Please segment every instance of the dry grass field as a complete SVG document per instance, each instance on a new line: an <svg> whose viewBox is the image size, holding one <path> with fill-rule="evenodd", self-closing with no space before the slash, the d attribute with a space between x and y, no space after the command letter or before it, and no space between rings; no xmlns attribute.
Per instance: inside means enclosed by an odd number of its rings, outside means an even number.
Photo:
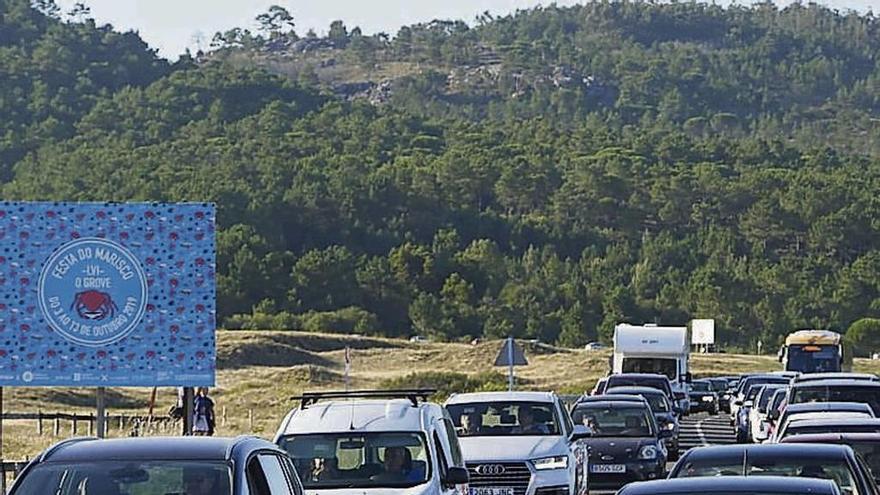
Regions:
<svg viewBox="0 0 880 495"><path fill-rule="evenodd" d="M250 433L271 437L284 415L296 403L289 398L305 390L339 389L344 386L344 350L347 345L352 349L352 388L375 388L392 379L399 379L413 373L452 372L474 376L491 372L506 373L505 369L493 368L492 363L502 342L490 341L478 344L414 343L398 340L296 332L220 331L218 339L218 381L212 395L217 405L218 418L225 411L227 420L218 422L218 435ZM516 369L520 388L551 390L571 394L588 390L607 369L609 351L589 351L557 348L538 344L525 344L530 365ZM93 412L94 392L86 389L62 389L6 388L4 392L4 411L9 412ZM4 421L3 458L16 460L34 455L53 442L71 435L71 422L61 422L61 433L55 437L52 422L44 422L43 435L38 435L36 421ZM779 369L779 363L771 356L696 354L691 357L695 376L716 375ZM151 390L142 388L108 389L109 414L147 415ZM155 410L157 415L164 415L177 398L175 389L160 389ZM880 373L880 361L857 360L856 370ZM109 432L110 436L130 435L132 426L126 424L121 430L114 421ZM85 424L80 424L78 434L86 434ZM173 434L176 429L158 433Z"/></svg>

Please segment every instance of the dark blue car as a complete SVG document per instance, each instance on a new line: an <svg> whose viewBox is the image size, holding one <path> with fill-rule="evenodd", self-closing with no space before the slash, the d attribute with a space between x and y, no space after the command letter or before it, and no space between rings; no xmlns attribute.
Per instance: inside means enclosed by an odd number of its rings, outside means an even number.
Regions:
<svg viewBox="0 0 880 495"><path fill-rule="evenodd" d="M617 495L704 495L708 494L779 495L838 495L842 492L833 481L809 478L797 478L770 476L749 477L731 476L722 477L675 479L656 481L632 483L617 492Z"/></svg>
<svg viewBox="0 0 880 495"><path fill-rule="evenodd" d="M9 493L16 495L118 495L139 493L173 495L302 495L302 489L291 461L287 454L272 443L254 437L222 438L192 437L154 437L104 440L90 438L66 440L51 447L31 461L16 480Z"/></svg>
<svg viewBox="0 0 880 495"><path fill-rule="evenodd" d="M648 403L655 417L659 428L671 431L671 437L667 438L665 443L667 447L669 460L677 460L679 456L679 435L680 427L677 414L681 412L677 407L670 403L662 391L648 387L614 387L606 392L607 395L630 395L643 397Z"/></svg>
<svg viewBox="0 0 880 495"><path fill-rule="evenodd" d="M669 478L708 478L734 476L781 476L818 478L835 480L843 493L865 495L878 495L878 490L868 466L850 447L842 445L800 444L750 444L701 447L693 448L684 454L670 471Z"/></svg>

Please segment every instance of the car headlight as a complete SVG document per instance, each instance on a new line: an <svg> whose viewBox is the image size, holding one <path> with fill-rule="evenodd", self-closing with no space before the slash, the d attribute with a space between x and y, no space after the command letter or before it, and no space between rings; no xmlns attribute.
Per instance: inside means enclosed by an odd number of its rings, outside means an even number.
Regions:
<svg viewBox="0 0 880 495"><path fill-rule="evenodd" d="M644 460L651 460L656 458L658 453L657 447L652 445L642 446L639 451L638 458Z"/></svg>
<svg viewBox="0 0 880 495"><path fill-rule="evenodd" d="M671 431L675 429L675 423L673 422L668 422L665 426L666 429Z"/></svg>
<svg viewBox="0 0 880 495"><path fill-rule="evenodd" d="M566 469L568 466L568 456L555 456L553 457L549 457L533 460L532 462L536 470Z"/></svg>
<svg viewBox="0 0 880 495"><path fill-rule="evenodd" d="M702 401L707 402L712 402L714 401L714 397L712 396L704 396L703 398L702 396Z"/></svg>

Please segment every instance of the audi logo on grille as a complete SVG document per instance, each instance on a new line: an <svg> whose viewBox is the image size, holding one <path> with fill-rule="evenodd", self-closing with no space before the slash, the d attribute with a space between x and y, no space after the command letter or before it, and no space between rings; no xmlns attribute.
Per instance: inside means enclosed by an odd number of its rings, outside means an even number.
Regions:
<svg viewBox="0 0 880 495"><path fill-rule="evenodd" d="M485 476L496 475L501 475L505 473L505 466L498 464L485 464L477 466L475 470L477 474Z"/></svg>

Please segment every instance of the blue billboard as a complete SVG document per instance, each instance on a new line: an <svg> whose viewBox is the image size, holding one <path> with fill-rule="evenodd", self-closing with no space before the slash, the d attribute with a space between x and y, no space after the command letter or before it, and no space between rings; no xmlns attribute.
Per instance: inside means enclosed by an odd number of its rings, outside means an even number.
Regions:
<svg viewBox="0 0 880 495"><path fill-rule="evenodd" d="M0 202L0 386L213 386L215 379L215 208L213 204Z"/></svg>

